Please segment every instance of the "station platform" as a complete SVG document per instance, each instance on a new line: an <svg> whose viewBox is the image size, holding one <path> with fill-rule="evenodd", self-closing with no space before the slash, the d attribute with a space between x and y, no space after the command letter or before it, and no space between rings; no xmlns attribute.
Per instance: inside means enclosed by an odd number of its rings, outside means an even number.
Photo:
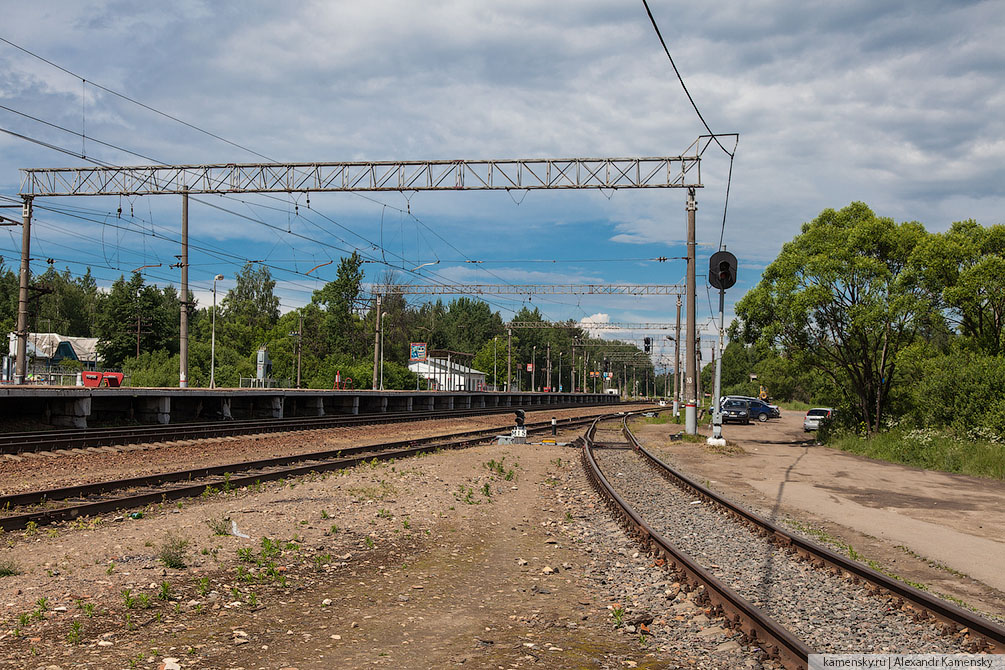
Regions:
<svg viewBox="0 0 1005 670"><path fill-rule="evenodd" d="M13 422L34 421L53 426L81 428L125 422L148 424L165 424L195 421L264 418L310 417L398 412L430 412L469 409L519 408L535 410L556 406L616 404L619 400L618 396L596 393L467 392L276 389L134 388L85 388L73 386L0 386L0 432Z"/></svg>

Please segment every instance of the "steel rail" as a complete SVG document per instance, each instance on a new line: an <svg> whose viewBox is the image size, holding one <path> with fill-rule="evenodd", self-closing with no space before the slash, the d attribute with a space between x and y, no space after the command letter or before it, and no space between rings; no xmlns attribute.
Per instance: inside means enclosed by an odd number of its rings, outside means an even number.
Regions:
<svg viewBox="0 0 1005 670"><path fill-rule="evenodd" d="M625 436L656 470L670 482L698 495L752 526L770 541L793 550L819 567L826 567L855 579L863 580L903 601L915 614L923 618L932 615L957 633L964 629L980 637L989 651L996 654L1005 654L1005 627L925 592L901 582L829 549L796 535L761 516L722 496L676 470L642 445L628 427L626 419L624 426Z"/></svg>
<svg viewBox="0 0 1005 670"><path fill-rule="evenodd" d="M767 653L791 670L803 670L808 667L809 655L815 652L759 608L750 603L731 588L712 575L647 524L629 504L618 494L603 473L593 454L596 425L605 418L599 417L584 437L581 453L585 469L593 485L604 497L612 509L630 527L644 548L662 556L668 569L683 574L685 582L704 588L703 594L715 608L721 610L728 626L738 627L749 639L758 640ZM626 432L630 413L621 418Z"/></svg>
<svg viewBox="0 0 1005 670"><path fill-rule="evenodd" d="M39 510L0 518L0 528L6 531L23 529L30 523L43 525L111 511L199 495L208 488L236 487L316 472L346 468L374 458L381 460L406 457L434 449L458 448L482 442L507 427L494 427L387 443L337 449L185 470L15 494L0 497L0 509L7 510L16 506L42 505L49 501L99 495L113 491L142 487L157 487L182 482L182 486L166 488L96 501L84 501L59 508ZM576 426L594 420L593 415L583 418L558 419L558 426ZM527 424L529 432L551 429L551 420ZM231 476L241 472L253 472L245 475ZM206 480L222 475L221 479Z"/></svg>
<svg viewBox="0 0 1005 670"><path fill-rule="evenodd" d="M454 418L505 413L520 409L530 412L601 406L611 403L562 403L553 405L514 405L506 407L478 408L455 410L437 410L431 413L420 411L347 415L332 415L320 417L293 417L274 419L245 419L233 421L187 422L175 424L101 428L48 430L23 433L0 434L0 454L15 454L27 451L49 451L63 449L76 449L121 444L210 438L273 432L326 429L364 424L392 423Z"/></svg>

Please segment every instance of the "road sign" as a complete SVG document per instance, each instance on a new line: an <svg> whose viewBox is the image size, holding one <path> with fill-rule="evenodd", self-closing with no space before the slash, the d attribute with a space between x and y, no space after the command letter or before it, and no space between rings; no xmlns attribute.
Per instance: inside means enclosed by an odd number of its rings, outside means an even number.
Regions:
<svg viewBox="0 0 1005 670"><path fill-rule="evenodd" d="M412 342L410 345L410 362L427 361L427 343L423 342Z"/></svg>
<svg viewBox="0 0 1005 670"><path fill-rule="evenodd" d="M530 363L526 364L526 371L529 372L533 372L534 370L534 365L533 363Z"/></svg>

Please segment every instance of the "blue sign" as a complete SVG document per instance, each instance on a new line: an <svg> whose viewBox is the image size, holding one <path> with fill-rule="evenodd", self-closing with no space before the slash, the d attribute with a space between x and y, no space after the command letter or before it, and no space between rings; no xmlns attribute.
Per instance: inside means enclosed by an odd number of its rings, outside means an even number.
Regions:
<svg viewBox="0 0 1005 670"><path fill-rule="evenodd" d="M423 342L412 342L410 345L410 362L427 361L427 343Z"/></svg>

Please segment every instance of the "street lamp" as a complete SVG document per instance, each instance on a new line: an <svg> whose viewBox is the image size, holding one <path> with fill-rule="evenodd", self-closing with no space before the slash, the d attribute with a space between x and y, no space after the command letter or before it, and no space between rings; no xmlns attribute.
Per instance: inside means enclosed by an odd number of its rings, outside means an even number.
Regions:
<svg viewBox="0 0 1005 670"><path fill-rule="evenodd" d="M532 363L531 370L532 374L531 379L531 393L536 391L535 385L536 373L536 345L533 345L532 350Z"/></svg>
<svg viewBox="0 0 1005 670"><path fill-rule="evenodd" d="M498 336L494 336L493 341L494 348L493 373L493 384L495 391L498 391L497 366L497 342Z"/></svg>
<svg viewBox="0 0 1005 670"><path fill-rule="evenodd" d="M380 382L379 387L382 392L384 390L383 371L384 351L383 347L384 329L383 321L388 315L387 311L380 314L380 322L379 326L380 334Z"/></svg>
<svg viewBox="0 0 1005 670"><path fill-rule="evenodd" d="M211 370L210 387L211 389L215 388L215 321L216 311L217 281L225 279L222 274L217 274L213 280L213 301L212 324L211 349Z"/></svg>

